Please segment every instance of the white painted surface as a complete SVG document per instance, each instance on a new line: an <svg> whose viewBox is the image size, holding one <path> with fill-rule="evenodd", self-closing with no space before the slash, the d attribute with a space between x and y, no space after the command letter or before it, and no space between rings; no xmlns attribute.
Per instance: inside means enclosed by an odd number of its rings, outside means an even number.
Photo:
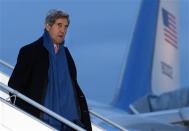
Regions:
<svg viewBox="0 0 189 131"><path fill-rule="evenodd" d="M1 82L6 85L8 85L9 76L5 75L4 73L0 71L0 82ZM2 91L1 87L0 90L0 98L7 99L9 97L8 92Z"/></svg>
<svg viewBox="0 0 189 131"><path fill-rule="evenodd" d="M158 17L157 30L155 46L155 50L153 63L152 80L152 90L153 94L159 95L163 93L175 90L179 88L180 87L179 72L179 47L180 47L178 39L179 35L178 28L178 18L179 20L178 11L178 0L172 1L161 0L160 3ZM163 9L164 9L170 13L175 16L175 23L176 29L175 29L177 33L175 34L177 38L177 48L176 48L165 40L165 33L164 29L166 28L163 22L162 8ZM163 66L162 62L169 66L170 68L167 69L167 73L170 73L171 77L170 77L164 73L162 68Z"/></svg>
<svg viewBox="0 0 189 131"><path fill-rule="evenodd" d="M33 117L16 108L1 100L0 103L0 129L3 129L0 131L33 131L37 130L44 131L51 131L56 130L50 127Z"/></svg>

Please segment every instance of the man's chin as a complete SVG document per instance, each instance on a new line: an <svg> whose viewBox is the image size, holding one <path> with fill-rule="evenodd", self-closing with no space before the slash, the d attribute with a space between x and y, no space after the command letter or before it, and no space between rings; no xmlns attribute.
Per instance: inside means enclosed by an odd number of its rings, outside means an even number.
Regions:
<svg viewBox="0 0 189 131"><path fill-rule="evenodd" d="M62 44L64 40L59 40L61 41L58 41L55 43L59 45Z"/></svg>

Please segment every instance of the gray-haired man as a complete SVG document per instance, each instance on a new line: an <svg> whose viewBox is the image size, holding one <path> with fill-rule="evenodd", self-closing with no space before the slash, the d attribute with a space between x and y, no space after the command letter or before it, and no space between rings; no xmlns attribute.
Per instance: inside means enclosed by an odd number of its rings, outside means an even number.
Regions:
<svg viewBox="0 0 189 131"><path fill-rule="evenodd" d="M34 100L55 112L70 120L89 131L93 129L91 129L91 124L87 105L86 100L77 82L77 74L75 65L72 57L68 49L64 45L64 41L67 30L70 22L68 14L63 11L59 10L51 10L46 17L45 22L45 28L43 36L36 41L21 48L17 59L17 63L9 81L9 86L19 91ZM59 130L73 130L53 118L21 100L22 99L17 99L15 104L27 112L41 119Z"/></svg>

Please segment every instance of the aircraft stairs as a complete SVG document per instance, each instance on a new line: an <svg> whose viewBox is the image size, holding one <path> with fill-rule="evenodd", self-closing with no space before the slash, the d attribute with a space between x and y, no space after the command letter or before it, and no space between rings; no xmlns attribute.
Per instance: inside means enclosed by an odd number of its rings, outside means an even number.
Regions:
<svg viewBox="0 0 189 131"><path fill-rule="evenodd" d="M4 72L8 69L12 71L14 67L4 61L0 60L0 68L5 70L0 70L0 129L2 131L24 131L29 130L52 131L56 131L56 129L40 120L33 116L25 112L21 109L17 107L12 103L10 102L10 98L9 93L15 94L10 97L18 97L48 114L65 124L71 127L76 130L80 131L84 131L86 130L82 128L63 117L57 114L41 105L27 97L15 90L14 90L6 85L8 85L9 76L8 74ZM90 109L90 114L92 123L92 127L93 131L118 130L126 131L128 130L106 118L91 110ZM94 122L92 121L98 119L104 123L104 127L101 127ZM1 67L2 65L4 67L2 68Z"/></svg>

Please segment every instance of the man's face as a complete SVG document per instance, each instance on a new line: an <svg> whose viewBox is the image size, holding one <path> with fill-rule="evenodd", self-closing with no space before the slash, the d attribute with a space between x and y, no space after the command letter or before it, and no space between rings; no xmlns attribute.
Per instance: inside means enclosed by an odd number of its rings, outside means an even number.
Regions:
<svg viewBox="0 0 189 131"><path fill-rule="evenodd" d="M52 39L54 44L61 44L64 40L67 30L68 26L68 22L66 18L61 18L57 19L53 25L46 24L46 28L45 26L46 29L49 33Z"/></svg>

